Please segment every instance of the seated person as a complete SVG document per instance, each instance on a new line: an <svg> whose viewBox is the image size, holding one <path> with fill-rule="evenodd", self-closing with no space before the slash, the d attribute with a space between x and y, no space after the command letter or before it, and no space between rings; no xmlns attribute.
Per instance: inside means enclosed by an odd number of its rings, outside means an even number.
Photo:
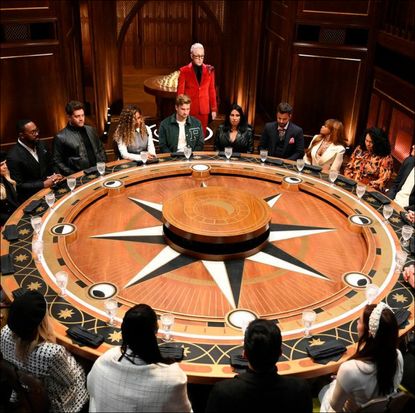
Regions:
<svg viewBox="0 0 415 413"><path fill-rule="evenodd" d="M214 145L215 150L223 152L225 147L232 147L234 152L247 153L253 153L254 147L254 135L252 126L247 123L246 117L241 107L237 104L233 104L226 116L224 124L221 124L216 131Z"/></svg>
<svg viewBox="0 0 415 413"><path fill-rule="evenodd" d="M352 359L341 364L334 381L322 389L319 395L321 402L321 412L355 411L363 404L374 398L389 395L397 390L401 382L403 371L403 360L402 355L398 348L398 325L393 311L385 303L381 302L376 305L367 305L358 321L357 327L359 338L357 350Z"/></svg>
<svg viewBox="0 0 415 413"><path fill-rule="evenodd" d="M244 347L244 352L247 359L249 368L246 372L238 375L233 378L217 382L210 393L206 409L206 413L227 412L236 412L240 413L247 412L312 412L312 400L311 393L308 383L303 379L279 375L276 364L282 353L282 339L279 327L273 322L269 320L258 319L251 322L245 332Z"/></svg>
<svg viewBox="0 0 415 413"><path fill-rule="evenodd" d="M320 166L322 167L322 171L327 173L331 170L335 170L340 173L340 171L343 161L343 156L345 152L344 141L344 130L342 122L335 119L328 119L320 130L320 134L314 136L308 148L305 152L304 161L308 164Z"/></svg>
<svg viewBox="0 0 415 413"><path fill-rule="evenodd" d="M79 412L87 402L88 396L85 384L85 373L81 367L62 345L56 344L56 339L46 311L47 305L42 295L36 291L29 291L13 301L10 308L7 325L2 328L1 333L0 349L5 360L13 364L20 370L33 374L44 382L50 402L51 411L68 412Z"/></svg>
<svg viewBox="0 0 415 413"><path fill-rule="evenodd" d="M156 153L153 141L151 129L145 125L141 110L135 105L129 105L121 111L118 125L114 134L114 141L117 143L118 149L123 159L127 159L137 161L141 161L140 152L147 151L149 159L155 157Z"/></svg>
<svg viewBox="0 0 415 413"><path fill-rule="evenodd" d="M381 129L372 127L366 130L364 140L356 148L352 154L350 160L345 169L344 175L349 178L367 185L372 188L380 191L384 190L391 176L393 169L393 162L389 140L385 132Z"/></svg>
<svg viewBox="0 0 415 413"><path fill-rule="evenodd" d="M169 365L165 363L158 346L156 334L158 329L157 316L153 309L145 304L138 304L126 311L121 327L122 335L122 346L112 348L98 358L94 364L87 378L87 385L90 396L90 412L191 412L191 406L187 396L187 377L176 362Z"/></svg>
<svg viewBox="0 0 415 413"><path fill-rule="evenodd" d="M19 200L23 202L43 188L49 188L59 182L63 179L62 175L57 174L53 162L52 157L45 145L39 139L39 130L33 121L26 119L22 119L17 122L18 141L10 150L7 157L7 163L10 170L11 177L16 181Z"/></svg>
<svg viewBox="0 0 415 413"><path fill-rule="evenodd" d="M191 147L192 151L202 151L204 146L204 140L202 128L200 121L196 118L190 115L189 117L191 101L187 95L177 95L175 106L176 113L166 118L160 123L159 132L159 138L160 152L164 153L183 152L185 146Z"/></svg>
<svg viewBox="0 0 415 413"><path fill-rule="evenodd" d="M294 160L304 157L304 140L302 128L291 122L292 110L292 106L285 102L282 102L278 105L277 110L276 121L272 122L266 123L260 140L259 149L268 150L268 155L285 159Z"/></svg>
<svg viewBox="0 0 415 413"><path fill-rule="evenodd" d="M414 164L415 154L415 145L412 145L411 152L410 156L405 159L391 188L387 193L388 197L394 200L403 208L410 210L415 211L415 168Z"/></svg>
<svg viewBox="0 0 415 413"><path fill-rule="evenodd" d="M10 173L7 166L6 156L6 152L1 151L0 154L0 227L2 227L15 210L16 210L20 203L17 196L16 187L16 182L10 177Z"/></svg>
<svg viewBox="0 0 415 413"><path fill-rule="evenodd" d="M104 148L98 136L96 129L85 124L84 106L81 102L75 101L71 101L66 105L65 109L68 119L68 123L66 127L57 133L54 140L54 147L53 154L55 164L63 175L70 175L81 170L95 166L99 162L106 162L106 156Z"/></svg>

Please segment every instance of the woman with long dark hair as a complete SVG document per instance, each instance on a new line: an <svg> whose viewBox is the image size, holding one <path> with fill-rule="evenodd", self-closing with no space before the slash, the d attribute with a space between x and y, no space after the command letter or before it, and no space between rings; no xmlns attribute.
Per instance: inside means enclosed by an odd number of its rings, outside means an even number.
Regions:
<svg viewBox="0 0 415 413"><path fill-rule="evenodd" d="M187 378L185 374L176 363L170 365L165 363L158 346L156 334L158 329L157 316L153 309L145 304L138 304L127 311L124 317L121 328L122 334L122 346L112 348L96 360L88 376L87 385L90 396L90 412L187 412L191 411L191 406L187 396Z"/></svg>
<svg viewBox="0 0 415 413"><path fill-rule="evenodd" d="M367 185L379 191L383 191L391 177L393 169L393 159L391 155L391 147L386 133L381 129L372 127L366 130L364 139L356 148L352 154L350 160L345 169L344 175L347 177Z"/></svg>
<svg viewBox="0 0 415 413"><path fill-rule="evenodd" d="M335 380L321 391L319 397L321 401L321 412L355 411L361 405L374 398L389 395L398 389L403 373L403 360L402 355L398 348L398 325L393 311L384 303L380 302L379 304L366 306L357 326L359 338L356 352L352 359L345 362L340 366Z"/></svg>
<svg viewBox="0 0 415 413"><path fill-rule="evenodd" d="M254 134L252 126L247 123L246 117L241 107L235 103L231 107L226 115L224 124L220 124L215 134L215 142L214 144L215 150L224 151L224 147L232 147L234 152L249 153L253 153L254 147Z"/></svg>

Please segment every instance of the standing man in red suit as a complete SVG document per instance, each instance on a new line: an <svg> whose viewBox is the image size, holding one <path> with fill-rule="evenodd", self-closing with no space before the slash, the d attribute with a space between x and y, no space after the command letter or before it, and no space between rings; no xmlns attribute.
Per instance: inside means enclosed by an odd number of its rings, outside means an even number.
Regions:
<svg viewBox="0 0 415 413"><path fill-rule="evenodd" d="M180 74L178 80L177 95L185 94L189 96L192 102L190 114L200 120L204 134L206 135L206 129L210 112L213 120L216 118L217 110L217 105L215 85L214 67L203 63L205 55L203 45L199 43L195 43L190 48L192 62L187 65L180 68Z"/></svg>

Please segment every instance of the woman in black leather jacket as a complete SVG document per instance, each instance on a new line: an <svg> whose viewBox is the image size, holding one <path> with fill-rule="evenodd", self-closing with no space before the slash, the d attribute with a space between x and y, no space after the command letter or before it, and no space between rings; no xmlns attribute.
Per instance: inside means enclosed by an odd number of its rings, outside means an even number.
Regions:
<svg viewBox="0 0 415 413"><path fill-rule="evenodd" d="M215 136L215 150L223 151L225 147L231 146L234 152L248 153L252 153L254 149L254 132L252 126L247 123L246 117L241 107L237 104L233 104L226 116L224 124L221 124L216 131Z"/></svg>

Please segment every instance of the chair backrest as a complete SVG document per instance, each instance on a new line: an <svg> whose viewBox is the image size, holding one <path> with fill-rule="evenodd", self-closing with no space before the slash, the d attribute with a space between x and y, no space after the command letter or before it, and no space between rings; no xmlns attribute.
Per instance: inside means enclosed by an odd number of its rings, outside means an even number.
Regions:
<svg viewBox="0 0 415 413"><path fill-rule="evenodd" d="M410 396L404 392L400 392L387 396L373 399L362 405L358 411L360 413L397 413L401 412L406 403L410 400Z"/></svg>

